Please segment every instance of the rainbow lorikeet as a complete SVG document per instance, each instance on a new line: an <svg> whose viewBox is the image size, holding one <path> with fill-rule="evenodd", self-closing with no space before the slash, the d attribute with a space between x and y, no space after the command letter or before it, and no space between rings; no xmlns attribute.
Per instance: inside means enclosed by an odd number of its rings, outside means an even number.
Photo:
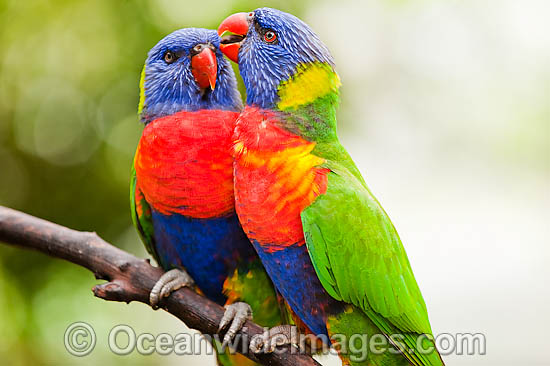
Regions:
<svg viewBox="0 0 550 366"><path fill-rule="evenodd" d="M342 350L342 338L338 338L341 359L348 365L444 365L435 347L426 307L400 239L388 216L367 187L358 169L338 139L336 131L336 113L340 83L331 54L310 27L294 16L274 9L262 8L251 12L234 14L221 23L217 33L222 35L221 51L238 64L247 92L247 105L237 121L234 134L234 170L236 209L243 228L255 247L269 275L291 310L302 331L324 336L345 335L349 341L354 334L383 335L389 344L385 352L370 352L364 360L358 360ZM279 327L280 335L287 335L289 327ZM266 333L264 343L268 342L270 335Z"/></svg>
<svg viewBox="0 0 550 366"><path fill-rule="evenodd" d="M275 291L255 251L242 230L235 212L232 173L231 138L235 121L243 107L233 70L219 49L220 40L215 30L189 28L176 31L165 37L150 50L141 76L139 114L145 125L135 156L131 182L131 200L132 218L148 251L167 272L151 291L151 304L156 306L163 297L180 287L193 285L208 298L227 307L220 329L232 324L227 332L230 339L254 311L255 321L264 326L271 326L281 323L279 306ZM224 364L244 364L245 360L233 361L225 359Z"/></svg>

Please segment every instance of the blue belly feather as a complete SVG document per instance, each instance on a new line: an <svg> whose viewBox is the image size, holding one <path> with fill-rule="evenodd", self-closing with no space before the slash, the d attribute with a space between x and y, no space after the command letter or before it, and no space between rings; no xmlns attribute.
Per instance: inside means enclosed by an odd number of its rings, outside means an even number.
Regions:
<svg viewBox="0 0 550 366"><path fill-rule="evenodd" d="M325 291L317 276L305 245L292 245L274 252L266 252L258 242L253 240L254 245L267 272L278 291L289 305L292 310L315 335L328 335L326 323L328 315L344 312L344 303L336 300Z"/></svg>
<svg viewBox="0 0 550 366"><path fill-rule="evenodd" d="M222 293L224 280L235 271L241 262L249 262L257 258L257 254L242 230L236 214L225 217L204 219L192 218L177 214L165 215L153 210L152 214L155 239L155 249L159 258L161 266L166 270L183 267L191 276L199 288L207 297L221 305L225 304L226 298Z"/></svg>

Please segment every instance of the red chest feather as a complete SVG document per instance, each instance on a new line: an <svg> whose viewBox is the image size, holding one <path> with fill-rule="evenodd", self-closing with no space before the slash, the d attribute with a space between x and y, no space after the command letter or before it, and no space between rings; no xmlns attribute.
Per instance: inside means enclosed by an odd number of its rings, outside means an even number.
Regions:
<svg viewBox="0 0 550 366"><path fill-rule="evenodd" d="M177 213L196 218L207 218L223 216L231 212L234 206L231 147L231 138L235 121L238 116L236 112L213 110L205 110L193 112L181 112L155 120L145 127L136 152L134 163L138 185L149 204L158 211L165 214Z"/></svg>
<svg viewBox="0 0 550 366"><path fill-rule="evenodd" d="M303 245L304 239L300 215L302 211L312 203L318 195L326 192L328 169L319 167L325 160L310 153L316 145L279 127L275 115L249 107L246 110L241 116L235 131L235 177L236 209L244 229L250 238L256 240L268 251L275 251L294 244Z"/></svg>

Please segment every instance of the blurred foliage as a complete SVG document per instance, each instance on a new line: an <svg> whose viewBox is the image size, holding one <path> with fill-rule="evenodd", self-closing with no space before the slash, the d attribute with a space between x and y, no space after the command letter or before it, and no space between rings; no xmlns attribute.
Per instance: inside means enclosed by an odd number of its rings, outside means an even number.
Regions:
<svg viewBox="0 0 550 366"><path fill-rule="evenodd" d="M147 257L131 225L128 198L129 169L142 128L137 119L138 87L139 76L148 50L165 35L179 28L196 27L216 28L220 21L233 12L251 10L263 4L251 1L116 1L104 0L12 1L0 0L0 203L72 228L98 232L103 238L136 254ZM85 362L114 359L120 363L121 358L108 353L106 347L96 347L103 353L80 360L71 357L63 348L63 331L71 321L103 321L106 335L125 308L119 304L108 304L92 297L89 288L96 282L88 272L72 265L37 254L0 245L0 357L4 364L27 364L50 362ZM269 4L299 14L307 2L276 1ZM141 363L156 363L154 358L140 357ZM143 325L136 315L127 319Z"/></svg>

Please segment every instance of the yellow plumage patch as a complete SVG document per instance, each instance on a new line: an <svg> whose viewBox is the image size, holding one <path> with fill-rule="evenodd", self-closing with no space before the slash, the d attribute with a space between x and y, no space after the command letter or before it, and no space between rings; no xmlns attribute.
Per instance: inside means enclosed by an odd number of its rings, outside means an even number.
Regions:
<svg viewBox="0 0 550 366"><path fill-rule="evenodd" d="M239 300L243 293L244 287L243 283L239 279L239 273L237 268L232 276L228 276L224 282L223 287L223 293L227 296L227 300L226 305L231 304Z"/></svg>
<svg viewBox="0 0 550 366"><path fill-rule="evenodd" d="M145 100L145 89L144 87L146 70L146 66L144 65L143 69L142 69L140 81L139 85L140 89L140 97L138 107L138 114L139 116L142 112L144 106Z"/></svg>
<svg viewBox="0 0 550 366"><path fill-rule="evenodd" d="M290 202L300 201L299 197L307 197L308 201L313 201L316 195L315 174L314 167L322 165L326 160L310 153L315 148L315 143L307 143L298 146L285 149L275 154L268 152L260 152L252 150L246 150L240 142L239 147L241 152L246 151L246 153L241 155L241 164L255 168L264 167L270 172L275 174L279 183L286 187L290 187L290 193L282 199L274 192L271 198L275 203L275 210L279 211Z"/></svg>
<svg viewBox="0 0 550 366"><path fill-rule="evenodd" d="M281 83L278 89L278 93L280 100L277 105L280 110L296 109L296 107L310 103L323 96L331 92L336 92L341 85L339 77L332 69L331 65L320 63L309 64L298 66L296 74L288 80Z"/></svg>
<svg viewBox="0 0 550 366"><path fill-rule="evenodd" d="M238 156L242 154L246 150L242 141L236 140L234 143L233 147L235 155Z"/></svg>
<svg viewBox="0 0 550 366"><path fill-rule="evenodd" d="M279 175L286 175L287 173L294 176L308 170L312 167L324 163L324 159L311 154L316 144L309 142L293 147L289 147L274 154L270 151L262 152L254 150L250 150L245 148L243 143L239 141L235 145L236 151L241 153L241 161L246 165L256 168L264 166L273 171L280 169ZM288 164L290 160L294 164Z"/></svg>

